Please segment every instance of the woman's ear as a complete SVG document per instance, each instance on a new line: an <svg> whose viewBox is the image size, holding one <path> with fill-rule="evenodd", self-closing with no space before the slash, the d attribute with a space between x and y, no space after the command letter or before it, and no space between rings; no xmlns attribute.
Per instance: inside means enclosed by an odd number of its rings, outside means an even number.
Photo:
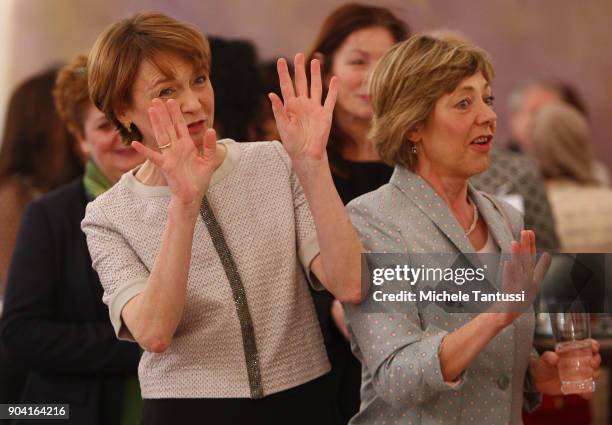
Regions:
<svg viewBox="0 0 612 425"><path fill-rule="evenodd" d="M89 160L90 156L90 149L82 134L77 134L79 135L75 135L75 140L77 153L84 164Z"/></svg>
<svg viewBox="0 0 612 425"><path fill-rule="evenodd" d="M422 138L422 130L421 125L416 125L411 129L406 132L405 136L407 140L409 140L414 143L418 143L421 142Z"/></svg>

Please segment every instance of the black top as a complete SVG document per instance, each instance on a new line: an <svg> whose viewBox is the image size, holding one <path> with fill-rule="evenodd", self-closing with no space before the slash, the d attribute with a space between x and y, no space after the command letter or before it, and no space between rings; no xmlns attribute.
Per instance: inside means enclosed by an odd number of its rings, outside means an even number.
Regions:
<svg viewBox="0 0 612 425"><path fill-rule="evenodd" d="M334 184L342 200L345 205L352 200L357 197L377 189L388 182L393 172L393 168L381 162L367 161L355 161L341 160L340 164L343 172L342 175L335 173L333 175Z"/></svg>
<svg viewBox="0 0 612 425"><path fill-rule="evenodd" d="M70 419L61 423L80 424L115 424L120 422L123 391L126 376L136 376L140 353L139 347L135 344L117 340L110 322L107 308L102 302L102 288L96 273L92 268L85 237L80 227L87 202L84 186L79 179L45 196L29 205L24 213L8 275L3 316L0 325L0 335L9 354L26 364L31 371L22 398L22 403L70 403Z"/></svg>
<svg viewBox="0 0 612 425"><path fill-rule="evenodd" d="M331 315L331 308L334 298L332 294L327 291L311 291L323 335L326 348L332 368L328 381L332 394L331 398L337 418L335 425L346 425L352 416L356 414L359 409L361 376L361 365L351 352L349 344L337 328ZM388 182L394 169L381 162L367 161L356 162L356 161L341 160L338 165L342 173L332 173L333 181L342 200L345 205L353 199L364 194L377 189Z"/></svg>

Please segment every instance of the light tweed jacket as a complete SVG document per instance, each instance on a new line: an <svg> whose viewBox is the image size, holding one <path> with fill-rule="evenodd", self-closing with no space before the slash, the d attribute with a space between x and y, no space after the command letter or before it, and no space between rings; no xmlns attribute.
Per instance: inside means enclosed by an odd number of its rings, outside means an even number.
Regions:
<svg viewBox="0 0 612 425"><path fill-rule="evenodd" d="M441 342L444 336L462 326L473 317L473 313L448 313L434 304L426 308L411 307L407 314L399 313L388 303L378 303L378 313L371 313L367 301L358 306L346 305L346 317L353 343L353 351L362 363L361 409L350 424L479 424L521 424L521 410L525 400L527 408L533 408L539 402L539 394L532 392L527 373L529 355L535 353L532 348L534 318L532 313L524 313L514 323L496 336L467 369L458 383L448 384L443 381L438 355ZM426 181L402 167L397 166L388 184L351 202L347 207L367 252L442 253L474 252L474 248L447 206ZM494 203L470 186L469 191L495 242L502 252L508 252L513 238L518 238L522 225L520 214L507 204Z"/></svg>
<svg viewBox="0 0 612 425"><path fill-rule="evenodd" d="M228 139L218 142L225 145L227 153L222 165L213 174L206 197L213 210L241 278L241 284L232 283L205 222L199 218L195 225L184 312L169 348L163 353L144 352L139 367L139 377L143 398L257 398L295 387L325 374L330 368L307 282L310 263L319 251L314 222L300 184L283 147L278 142L238 143ZM170 190L167 186L145 186L128 171L114 187L88 205L82 227L85 232L94 267L98 273L104 289L104 302L108 304L111 321L118 336L123 339L134 339L121 318L121 310L131 298L144 290L156 260L167 219ZM248 305L248 315L236 305ZM242 285L236 291L232 285Z"/></svg>

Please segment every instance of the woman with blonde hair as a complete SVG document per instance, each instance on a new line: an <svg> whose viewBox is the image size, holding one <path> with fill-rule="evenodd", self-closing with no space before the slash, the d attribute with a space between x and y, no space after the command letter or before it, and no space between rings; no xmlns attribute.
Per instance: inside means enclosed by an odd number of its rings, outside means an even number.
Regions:
<svg viewBox="0 0 612 425"><path fill-rule="evenodd" d="M323 104L319 61L312 61L310 88L307 81L303 54L295 57L295 88L283 58L277 64L283 98L271 95L273 110L283 143L239 143L215 138L213 90L209 79L210 51L206 39L196 28L159 13L140 13L111 25L99 36L89 56L88 67L91 98L134 147L148 158L142 166L123 175L117 185L89 205L83 224L94 266L100 276L112 323L119 338L137 341L145 350L138 371L144 403L143 424L202 423L202 415L214 424L331 424L331 409L324 376L330 369L307 283L330 290L338 298L349 303L361 301L359 266L361 245L333 184L325 150L337 88L333 78Z"/></svg>
<svg viewBox="0 0 612 425"><path fill-rule="evenodd" d="M549 265L548 255L535 263L535 235L530 231L523 231L521 215L507 204L475 190L468 182L469 177L486 169L496 124L492 87L493 69L485 52L471 44L442 41L428 36L418 35L393 47L376 65L370 85L374 114L371 136L382 159L395 168L389 184L352 201L347 207L367 253L401 253L417 262L418 255L427 254L430 261L438 261L436 254L488 253L511 254L512 258L504 270L504 288L523 288L529 296L521 308L525 307ZM400 314L393 302L376 303L377 313L372 312L372 302L367 298L360 306L346 305L346 317L353 340L353 350L364 366L361 411L351 420L351 424L411 423L418 424L521 424L521 407L534 408L538 401L538 392L559 394L560 384L557 368L558 356L551 351L537 357L532 347L534 315L506 309L476 313L460 304L456 310L440 308L437 304L410 303ZM596 375L600 360L597 343L593 342L593 367ZM427 291L429 282L416 282L415 291Z"/></svg>

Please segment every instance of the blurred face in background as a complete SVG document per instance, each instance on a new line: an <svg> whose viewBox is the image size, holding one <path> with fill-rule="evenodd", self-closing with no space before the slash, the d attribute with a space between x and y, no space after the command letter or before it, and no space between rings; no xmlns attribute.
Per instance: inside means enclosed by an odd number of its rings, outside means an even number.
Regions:
<svg viewBox="0 0 612 425"><path fill-rule="evenodd" d="M514 139L521 147L522 151L528 153L532 151L528 136L532 128L535 115L542 106L561 101L560 93L548 86L534 84L525 88L522 98L522 101L516 110L512 112L510 119L511 131Z"/></svg>
<svg viewBox="0 0 612 425"><path fill-rule="evenodd" d="M396 42L391 33L385 27L371 27L355 31L348 36L333 55L331 73L338 78L338 96L335 110L339 113L346 114L355 119L370 120L373 114L368 91L368 80L376 63Z"/></svg>
<svg viewBox="0 0 612 425"><path fill-rule="evenodd" d="M114 183L118 181L122 174L132 169L144 161L143 157L131 147L122 142L119 133L113 124L93 104L89 103L87 111L84 118L83 127L83 136L78 137L78 141L82 151L97 164L101 171L110 181Z"/></svg>

